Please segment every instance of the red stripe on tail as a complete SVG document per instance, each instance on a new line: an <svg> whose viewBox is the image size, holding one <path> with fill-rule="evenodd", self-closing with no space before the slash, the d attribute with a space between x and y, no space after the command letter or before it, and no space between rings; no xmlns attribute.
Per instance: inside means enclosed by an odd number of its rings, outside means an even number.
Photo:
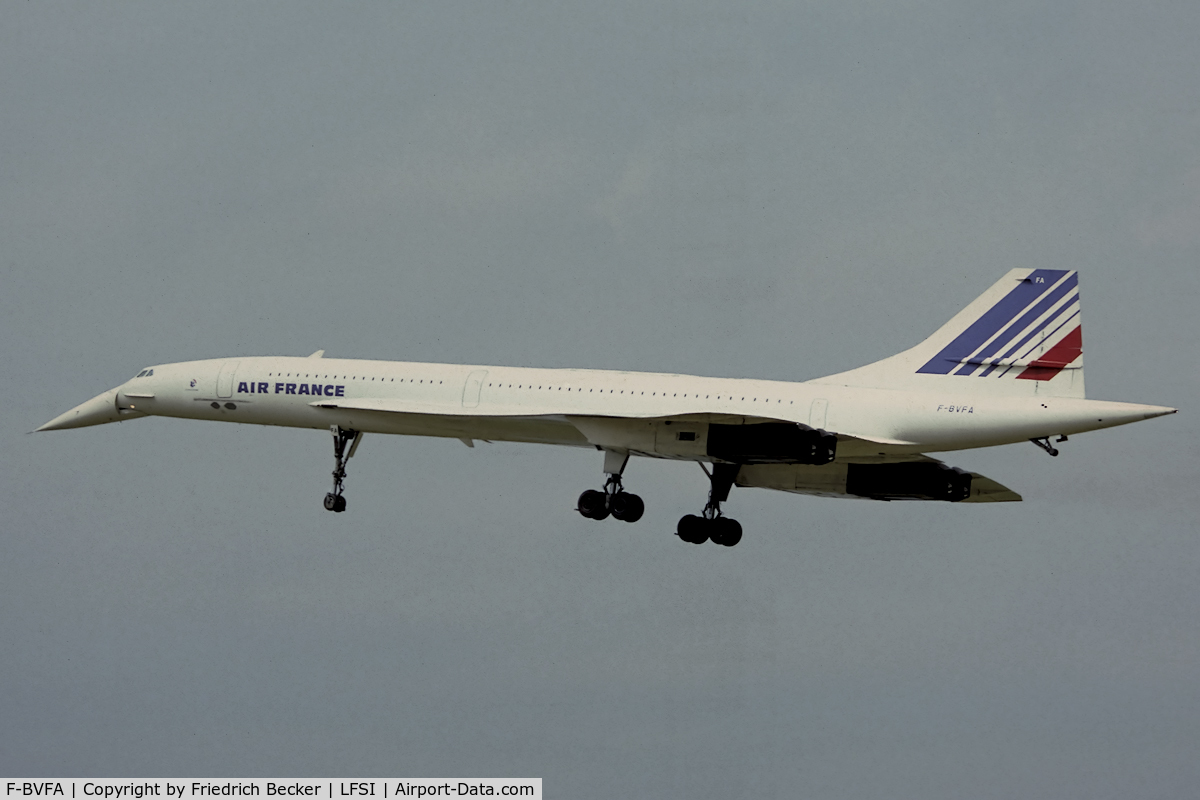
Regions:
<svg viewBox="0 0 1200 800"><path fill-rule="evenodd" d="M1043 381L1048 381L1060 373L1063 369L1081 356L1082 352L1082 340L1081 325L1069 333L1043 356L1032 363L1016 378Z"/></svg>

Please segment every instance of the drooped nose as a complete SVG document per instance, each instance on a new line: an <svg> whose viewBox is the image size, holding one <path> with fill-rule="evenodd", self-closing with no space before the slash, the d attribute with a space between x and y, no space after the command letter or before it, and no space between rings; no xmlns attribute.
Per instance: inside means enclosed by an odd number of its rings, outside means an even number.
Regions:
<svg viewBox="0 0 1200 800"><path fill-rule="evenodd" d="M129 414L121 411L118 406L117 400L120 387L107 391L83 403L39 427L37 431L45 431L84 427L116 422L128 418Z"/></svg>

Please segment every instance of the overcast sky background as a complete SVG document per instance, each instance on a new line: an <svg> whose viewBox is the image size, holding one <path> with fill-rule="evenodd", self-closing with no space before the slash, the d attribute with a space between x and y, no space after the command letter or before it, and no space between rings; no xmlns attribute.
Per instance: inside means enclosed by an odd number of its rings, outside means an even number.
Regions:
<svg viewBox="0 0 1200 800"><path fill-rule="evenodd" d="M0 487L0 773L33 776L542 776L547 797L1181 797L1200 785L1200 429L1196 423L1200 204L1200 4L972 2L457 4L8 4L0 22L0 349L9 385ZM735 488L726 509L747 531L737 549L682 544L672 534L678 516L702 508L708 484L694 465L637 460L625 475L648 509L638 525L587 522L572 509L579 492L602 482L600 454L533 446L368 436L351 464L346 515L321 510L333 461L328 433L158 419L30 436L26 432L155 363L235 355L288 354L530 366L612 368L800 381L864 364L915 344L1014 266L1081 270L1089 397L1178 406L1177 416L1072 438L1055 460L1028 444L951 455L951 464L983 472L1025 495L1025 503L990 507L838 501Z"/></svg>

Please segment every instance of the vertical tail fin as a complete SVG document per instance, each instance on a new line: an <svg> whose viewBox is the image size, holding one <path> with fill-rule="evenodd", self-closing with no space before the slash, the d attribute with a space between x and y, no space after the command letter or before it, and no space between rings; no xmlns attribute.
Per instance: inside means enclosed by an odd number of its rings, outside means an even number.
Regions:
<svg viewBox="0 0 1200 800"><path fill-rule="evenodd" d="M950 389L995 395L1045 395L1083 398L1084 392L1080 303L1077 272L1068 270L1016 269L1005 276L922 343L902 353L858 369L819 379L814 382L916 390Z"/></svg>

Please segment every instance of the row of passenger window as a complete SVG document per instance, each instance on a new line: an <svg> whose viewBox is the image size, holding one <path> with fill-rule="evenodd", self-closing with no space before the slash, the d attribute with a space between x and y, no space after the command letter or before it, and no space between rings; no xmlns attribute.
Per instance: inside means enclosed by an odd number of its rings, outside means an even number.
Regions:
<svg viewBox="0 0 1200 800"><path fill-rule="evenodd" d="M579 387L570 387L538 385L536 390L543 390L552 391L556 390L561 391L565 388L569 392L583 393L583 389ZM338 379L339 376L333 375L325 375L309 374L307 373L302 376L306 378L313 377L317 377ZM404 384L404 382L425 384L427 380L421 379L406 379L402 378L398 381ZM343 375L340 379L360 380L368 381L368 376L350 376L349 378ZM498 388L513 388L513 384L510 383L506 385L502 383L497 386L494 382L488 384L489 387ZM682 393L684 398L691 397L697 399L701 398L698 393ZM650 396L655 397L660 396L664 398L668 396L666 392L661 393L652 391ZM733 396L718 395L715 399L722 400L734 400ZM608 389L607 393L625 394L626 390L620 390ZM385 382L384 378L369 377L369 381L374 381ZM142 377L144 374L149 375L153 375L153 370L148 370L136 377ZM516 389L525 389L524 384L517 384ZM706 394L703 399L712 399L711 394ZM751 402L758 402L760 398L752 397ZM396 378L385 379L388 382L396 382ZM670 397L679 397L679 393L672 393ZM762 402L769 403L770 398L764 398ZM596 391L593 387L592 389L588 389L588 393L592 393ZM781 404L782 400L776 398L776 404ZM282 376L292 377L292 373L287 373ZM598 393L605 393L606 389L600 389ZM436 384L441 385L445 382L438 380ZM532 391L535 387L531 384L528 389ZM628 393L632 396L635 392L631 389ZM644 396L645 392L641 391L638 396ZM745 401L746 397L742 396L739 401ZM433 380L429 379L428 384L433 385ZM301 377L300 373L296 373L295 377ZM789 401L789 404L794 404L794 401ZM273 372L268 374L273 377Z"/></svg>
<svg viewBox="0 0 1200 800"><path fill-rule="evenodd" d="M564 387L558 387L542 385L537 385L536 390L562 391ZM625 394L625 390L606 389L601 388L598 393L612 393ZM510 389L514 386L510 383L506 385L502 383L497 387L494 383L489 383L488 386L502 389L506 388ZM701 398L698 393L682 393L684 398L691 397L697 399ZM574 391L581 394L584 389L576 387L565 387L568 392ZM650 392L652 397L667 397L667 393ZM734 400L733 396L718 395L716 399ZM525 389L524 384L517 384L516 389ZM670 397L680 397L679 393L672 393ZM712 399L710 394L706 394L703 399ZM762 402L769 403L770 398L764 398ZM776 398L777 404L782 404L782 399ZM631 396L635 394L635 390L628 390ZM588 393L592 393L597 390L588 388ZM642 391L637 394L643 397L646 392ZM753 397L751 402L757 402L759 398ZM535 387L531 384L528 389L533 391ZM746 397L742 396L740 400L745 401ZM789 404L794 404L794 401L789 401Z"/></svg>
<svg viewBox="0 0 1200 800"><path fill-rule="evenodd" d="M302 376L308 378L341 379L372 381L387 382L397 382L396 378L386 379L382 377L354 376L345 376L329 375L307 374L307 373ZM404 384L404 382L434 385L434 381L431 379L427 380L423 379L407 379L402 378L398 381ZM281 377L293 377L291 373L281 374ZM437 384L441 385L445 382L438 380ZM268 373L268 377L274 377L273 373ZM301 377L300 373L296 373L295 377Z"/></svg>

